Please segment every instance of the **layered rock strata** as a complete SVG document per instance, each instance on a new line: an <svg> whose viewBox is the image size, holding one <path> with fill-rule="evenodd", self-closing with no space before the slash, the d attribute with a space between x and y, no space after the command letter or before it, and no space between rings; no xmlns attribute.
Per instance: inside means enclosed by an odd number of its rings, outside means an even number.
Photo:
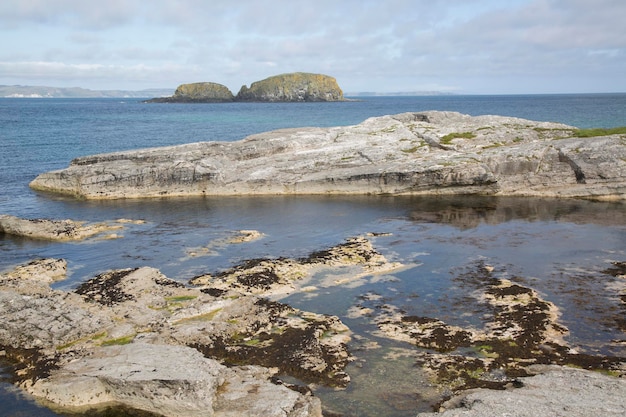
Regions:
<svg viewBox="0 0 626 417"><path fill-rule="evenodd" d="M551 366L536 366L532 369L540 375L520 379L521 387L504 391L484 390L469 391L456 396L444 404L440 412L432 413L420 413L417 417L458 417L509 416L521 417L550 416L589 417L601 416L608 417L618 417L626 414L626 380L584 370Z"/></svg>
<svg viewBox="0 0 626 417"><path fill-rule="evenodd" d="M474 194L561 197L614 198L623 199L626 195L626 138L622 135L587 138L572 137L577 129L568 125L497 116L471 116L450 112L423 112L371 118L357 125L341 127L284 129L250 136L237 142L206 142L80 157L73 160L67 169L40 174L30 185L33 189L61 193L87 199L104 199L204 195L318 194Z"/></svg>

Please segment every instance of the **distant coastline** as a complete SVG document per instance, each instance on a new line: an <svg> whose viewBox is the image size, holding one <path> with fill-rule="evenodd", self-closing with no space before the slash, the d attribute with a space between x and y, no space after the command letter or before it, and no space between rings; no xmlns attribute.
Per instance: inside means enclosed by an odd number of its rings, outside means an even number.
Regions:
<svg viewBox="0 0 626 417"><path fill-rule="evenodd" d="M16 85L0 85L0 98L137 98L160 97L168 97L173 95L175 88L158 88L138 90L94 90L78 87L62 87L40 86ZM353 92L343 93L347 97L403 96L436 96L457 95L457 93L434 91L387 92L367 92Z"/></svg>
<svg viewBox="0 0 626 417"><path fill-rule="evenodd" d="M436 91L409 91L407 92L348 92L344 93L345 96L350 97L371 97L394 96L436 96L459 95L456 93Z"/></svg>
<svg viewBox="0 0 626 417"><path fill-rule="evenodd" d="M175 88L157 88L138 90L94 90L78 87L61 87L18 85L0 85L0 98L133 98L144 99L154 97L168 97L174 94ZM348 102L364 97L391 97L430 96L434 97L439 96L453 96L476 95L495 96L526 95L592 95L596 94L605 95L616 95L625 94L626 92L616 92L578 93L539 93L517 94L469 94L451 92L435 91L410 91L384 92L365 91L361 92L345 92L344 96Z"/></svg>
<svg viewBox="0 0 626 417"><path fill-rule="evenodd" d="M60 87L38 86L12 85L0 85L0 97L3 98L141 98L163 96L169 96L173 94L174 88L169 89L159 88L139 90L135 91L131 90L93 90L77 87Z"/></svg>

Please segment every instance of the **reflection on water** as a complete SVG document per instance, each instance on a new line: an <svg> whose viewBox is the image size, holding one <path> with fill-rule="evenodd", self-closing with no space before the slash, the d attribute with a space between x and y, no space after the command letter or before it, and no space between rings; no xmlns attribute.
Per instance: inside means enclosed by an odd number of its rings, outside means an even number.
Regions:
<svg viewBox="0 0 626 417"><path fill-rule="evenodd" d="M92 202L55 200L56 216L94 222L121 218L146 220L144 224L127 224L120 239L65 243L36 242L0 235L0 269L38 257L67 258L71 277L56 286L68 289L104 270L143 266L157 267L169 277L184 282L196 275L219 271L245 259L268 257L303 257L311 252L341 243L346 238L374 232L373 246L390 260L412 266L391 275L362 277L343 286L327 286L321 276L312 279L317 291L291 295L283 301L305 310L338 315L354 332L351 348L357 360L348 369L354 382L343 392L318 388L317 393L329 409L346 415L375 416L412 416L432 403L432 388L411 357L412 346L377 337L370 317L351 314L367 295L412 315L435 317L452 325L481 327L481 306L468 302L470 289L459 280L464 270L479 261L492 265L498 276L536 289L543 298L556 304L560 310L560 322L571 330L565 341L581 351L626 356L625 336L618 319L626 314L626 308L618 295L626 286L624 280L605 273L613 261L626 261L626 204L617 202L479 197L297 197L275 196L271 197L204 198ZM257 230L265 235L262 239L234 245L211 245L228 237L238 230ZM208 247L212 249L190 257L194 249Z"/></svg>

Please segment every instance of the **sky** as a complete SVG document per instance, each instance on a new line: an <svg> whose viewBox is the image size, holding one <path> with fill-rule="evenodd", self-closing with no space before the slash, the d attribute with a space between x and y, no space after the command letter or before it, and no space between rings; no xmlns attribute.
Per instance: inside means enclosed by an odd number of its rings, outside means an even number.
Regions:
<svg viewBox="0 0 626 417"><path fill-rule="evenodd" d="M150 88L174 88L183 83L207 81L223 84L236 94L242 86L275 75L299 71L333 75L344 92L418 92L433 91L462 94L510 94L626 92L626 0L210 0L1 0L0 9L0 85L37 85L59 87L79 87L97 90L140 90Z"/></svg>

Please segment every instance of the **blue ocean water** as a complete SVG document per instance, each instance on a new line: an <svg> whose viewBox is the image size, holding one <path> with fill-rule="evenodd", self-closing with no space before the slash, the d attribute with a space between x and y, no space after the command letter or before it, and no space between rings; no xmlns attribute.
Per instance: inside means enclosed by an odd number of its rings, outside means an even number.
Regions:
<svg viewBox="0 0 626 417"><path fill-rule="evenodd" d="M476 115L496 114L563 123L582 128L626 126L626 94L576 95L367 97L336 103L145 104L135 99L0 99L0 213L29 218L68 218L93 222L122 218L146 220L144 224L126 226L121 239L65 243L39 242L0 234L0 271L35 258L55 257L68 259L69 278L55 286L67 290L98 273L111 269L144 266L156 267L171 278L185 282L196 274L218 271L245 259L264 257L300 257L358 235L374 232L390 234L373 239L376 247L387 257L413 266L390 277L366 277L345 287L322 287L316 294L294 295L284 300L300 308L339 316L362 338L375 340L385 348L398 346L372 336L373 327L363 319L350 318L348 312L365 293L374 293L412 314L435 316L455 324L477 326L480 320L464 307L463 289L454 278L480 260L494 265L505 277L514 277L537 289L561 309L563 323L570 327L569 342L583 350L626 356L624 345L611 342L626 338L610 315L622 308L607 288L609 278L600 273L614 261L626 261L626 206L622 203L528 199L391 197L247 197L101 201L83 201L33 192L27 185L38 173L66 167L75 156L201 141L234 141L254 133L286 127L352 125L369 117L413 111L444 110ZM429 404L420 403L406 411L369 392L363 380L376 381L376 390L415 390L416 379L407 376L406 385L372 376L382 355L372 355L371 364L351 369L356 383L345 392L318 393L335 409L350 415L409 416ZM224 247L209 256L188 257L188 250L204 247L240 229L259 229L266 237L254 243ZM0 415L57 415L36 407L6 385L0 384ZM405 362L396 362L400 373L406 374ZM581 300L580 294L594 294Z"/></svg>

